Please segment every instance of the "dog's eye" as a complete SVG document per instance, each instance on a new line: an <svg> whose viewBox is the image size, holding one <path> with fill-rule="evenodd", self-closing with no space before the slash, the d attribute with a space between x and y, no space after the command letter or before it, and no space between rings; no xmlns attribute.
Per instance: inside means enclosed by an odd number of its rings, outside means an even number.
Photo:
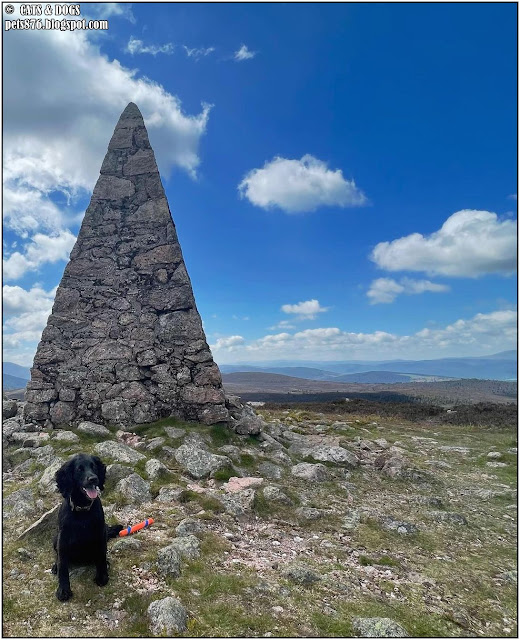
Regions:
<svg viewBox="0 0 520 640"><path fill-rule="evenodd" d="M83 472L84 470L84 468L82 464L81 463L78 467L78 471Z"/></svg>

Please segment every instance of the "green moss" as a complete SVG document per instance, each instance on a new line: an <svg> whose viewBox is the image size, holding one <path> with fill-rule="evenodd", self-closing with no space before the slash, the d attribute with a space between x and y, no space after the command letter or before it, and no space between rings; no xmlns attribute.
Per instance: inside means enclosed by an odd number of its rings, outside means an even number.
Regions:
<svg viewBox="0 0 520 640"><path fill-rule="evenodd" d="M374 562L379 565L398 567L400 566L400 564L396 559L389 556L382 556L377 560Z"/></svg>
<svg viewBox="0 0 520 640"><path fill-rule="evenodd" d="M227 445L231 443L234 440L233 433L230 428L223 424L218 424L211 426L209 433L212 440L213 445L217 447Z"/></svg>
<svg viewBox="0 0 520 640"><path fill-rule="evenodd" d="M224 468L217 471L213 474L214 479L218 480L219 481L225 482L229 481L230 478L236 476L236 471L229 467Z"/></svg>
<svg viewBox="0 0 520 640"><path fill-rule="evenodd" d="M244 467L249 468L253 467L256 463L256 461L255 457L249 454L242 454L240 458L240 466Z"/></svg>
<svg viewBox="0 0 520 640"><path fill-rule="evenodd" d="M182 491L179 497L179 502L184 503L196 501L204 510L215 512L213 513L219 513L224 511L223 505L215 498L186 489Z"/></svg>

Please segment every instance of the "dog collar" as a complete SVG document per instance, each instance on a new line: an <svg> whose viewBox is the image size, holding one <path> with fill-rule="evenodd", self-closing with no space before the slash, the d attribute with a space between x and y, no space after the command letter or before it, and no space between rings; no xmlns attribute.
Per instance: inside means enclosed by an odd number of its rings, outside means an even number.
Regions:
<svg viewBox="0 0 520 640"><path fill-rule="evenodd" d="M82 507L74 504L71 497L69 495L69 500L70 506L72 511L87 511L91 508L94 501L95 500L91 500L90 504Z"/></svg>

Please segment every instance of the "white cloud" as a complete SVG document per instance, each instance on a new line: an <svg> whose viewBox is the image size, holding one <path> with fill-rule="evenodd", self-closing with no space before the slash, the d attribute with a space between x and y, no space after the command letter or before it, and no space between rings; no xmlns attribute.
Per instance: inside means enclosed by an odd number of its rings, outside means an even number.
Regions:
<svg viewBox="0 0 520 640"><path fill-rule="evenodd" d="M245 339L241 336L237 335L222 338L218 338L215 344L209 346L212 351L226 350L231 352L238 346L245 344Z"/></svg>
<svg viewBox="0 0 520 640"><path fill-rule="evenodd" d="M41 233L37 233L31 238L30 242L25 245L23 254L17 251L13 253L3 261L4 279L9 281L17 279L21 277L28 271L33 271L38 269L42 265L46 263L54 263L67 260L77 238L69 230L63 230L58 233L53 235L46 235Z"/></svg>
<svg viewBox="0 0 520 640"><path fill-rule="evenodd" d="M68 216L78 214L72 208L79 196L86 196L93 189L111 135L120 113L130 101L135 102L143 113L162 175L167 175L173 166L180 167L195 177L199 163L198 148L201 137L205 132L211 106L203 104L201 112L195 115L185 115L179 99L168 92L160 85L102 54L85 32L37 31L28 30L5 34L4 51L5 59L16 60L16 65L8 65L4 71L4 174L6 199L4 203L5 225L19 233L41 231L59 232L71 222ZM69 210L59 210L52 195L57 192L64 194L69 204Z"/></svg>
<svg viewBox="0 0 520 640"><path fill-rule="evenodd" d="M269 327L268 326L268 330L287 329L294 329L297 327L289 322L291 321L283 320L276 325Z"/></svg>
<svg viewBox="0 0 520 640"><path fill-rule="evenodd" d="M138 54L149 54L155 56L160 53L167 54L173 54L174 46L172 43L167 43L163 45L153 45L155 44L145 45L143 41L132 36L131 35L126 48L126 51L133 55Z"/></svg>
<svg viewBox="0 0 520 640"><path fill-rule="evenodd" d="M48 292L35 284L29 291L17 286L3 285L3 310L4 314L3 337L4 359L26 366L32 362L37 345L52 309L56 288Z"/></svg>
<svg viewBox="0 0 520 640"><path fill-rule="evenodd" d="M501 221L495 213L475 210L462 210L451 215L439 230L427 236L416 233L388 242L379 243L374 249L370 257L380 268L390 271L408 270L425 272L432 275L467 277L477 277L487 274L511 275L516 269L516 221L505 219Z"/></svg>
<svg viewBox="0 0 520 640"><path fill-rule="evenodd" d="M234 57L235 61L241 61L253 58L256 54L256 52L252 51L249 50L245 44L242 44L240 48L234 53Z"/></svg>
<svg viewBox="0 0 520 640"><path fill-rule="evenodd" d="M56 291L56 287L50 291L46 291L38 285L34 285L29 291L19 286L4 285L2 291L4 317L10 317L14 315L34 311L51 309Z"/></svg>
<svg viewBox="0 0 520 640"><path fill-rule="evenodd" d="M315 318L318 313L322 313L328 311L328 307L321 307L319 301L315 299L306 301L295 304L286 304L282 305L281 309L284 313L298 315L297 319L304 320L311 320Z"/></svg>
<svg viewBox="0 0 520 640"><path fill-rule="evenodd" d="M480 313L469 319L461 319L440 329L425 328L411 335L400 335L383 331L375 331L371 333L352 332L344 331L336 327L309 329L292 334L287 332L268 335L250 342L245 341L235 345L233 356L228 358L225 352L217 353L218 362L242 360L293 359L341 360L352 359L398 359L407 358L416 359L488 354L514 348L516 344L517 324L516 312L512 310L501 310L485 314Z"/></svg>
<svg viewBox="0 0 520 640"><path fill-rule="evenodd" d="M372 282L366 296L370 299L370 304L387 303L392 303L398 295L403 294L413 295L428 292L445 292L450 290L449 286L432 282L428 280L415 280L408 278L403 278L398 282L390 278L379 278Z"/></svg>
<svg viewBox="0 0 520 640"><path fill-rule="evenodd" d="M346 180L343 176L341 169L329 170L326 163L306 153L300 160L294 160L276 157L259 169L254 169L246 175L238 187L241 197L247 197L251 203L266 209L278 207L288 213L297 213L313 211L322 206L334 206L343 207L360 206L366 203L366 197L356 186L353 180Z"/></svg>
<svg viewBox="0 0 520 640"><path fill-rule="evenodd" d="M203 48L205 47L197 48L190 48L185 45L182 45L188 57L192 57L197 61L200 57L204 57L215 51L215 47L211 47Z"/></svg>
<svg viewBox="0 0 520 640"><path fill-rule="evenodd" d="M105 3L88 3L88 11L96 14L100 18L121 17L127 20L133 24L135 24L136 20L131 10L131 4L127 3L103 2Z"/></svg>

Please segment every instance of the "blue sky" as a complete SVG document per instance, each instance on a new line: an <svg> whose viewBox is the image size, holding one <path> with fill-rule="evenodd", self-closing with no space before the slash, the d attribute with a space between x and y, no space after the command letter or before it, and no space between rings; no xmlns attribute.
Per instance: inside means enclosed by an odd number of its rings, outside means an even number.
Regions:
<svg viewBox="0 0 520 640"><path fill-rule="evenodd" d="M80 5L82 17L109 20L107 32L4 31L4 359L29 366L113 131L121 110L132 100L141 108L156 155L208 340L217 361L388 359L480 355L516 347L516 226L517 156L516 5L512 3L409 4L234 4L106 3Z"/></svg>

